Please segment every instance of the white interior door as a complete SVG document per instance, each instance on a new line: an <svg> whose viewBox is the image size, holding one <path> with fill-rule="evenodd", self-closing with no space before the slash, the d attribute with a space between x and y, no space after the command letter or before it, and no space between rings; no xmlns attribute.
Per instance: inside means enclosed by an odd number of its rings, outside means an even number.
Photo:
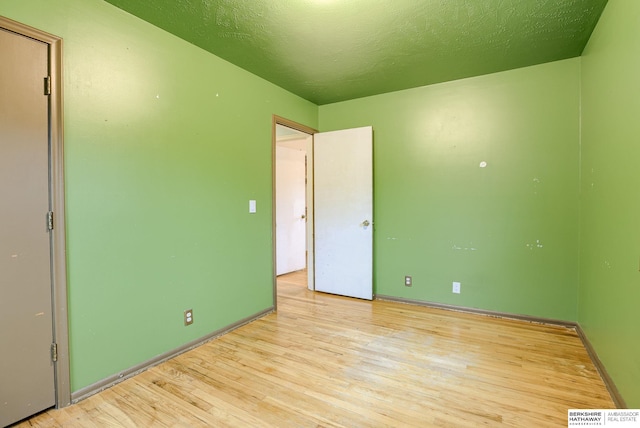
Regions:
<svg viewBox="0 0 640 428"><path fill-rule="evenodd" d="M279 275L300 270L306 268L306 170L306 150L290 147L276 146L276 243L276 274ZM304 147L303 140L300 147Z"/></svg>
<svg viewBox="0 0 640 428"><path fill-rule="evenodd" d="M373 215L372 127L359 128L314 134L314 212L315 242L315 290L319 291L371 300L373 296L372 273Z"/></svg>

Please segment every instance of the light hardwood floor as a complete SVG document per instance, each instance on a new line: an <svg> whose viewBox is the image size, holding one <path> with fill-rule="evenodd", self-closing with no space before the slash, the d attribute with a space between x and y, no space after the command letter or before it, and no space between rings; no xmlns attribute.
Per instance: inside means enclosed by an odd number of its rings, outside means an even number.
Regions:
<svg viewBox="0 0 640 428"><path fill-rule="evenodd" d="M460 427L493 426L538 427L567 426L567 408L615 408L614 404L575 331L565 328L381 301L366 301L310 292L304 287L304 273L295 273L278 278L278 312L260 319L67 408L49 411L32 418L18 426L64 427L190 427L199 426L226 427L422 427L437 426Z"/></svg>

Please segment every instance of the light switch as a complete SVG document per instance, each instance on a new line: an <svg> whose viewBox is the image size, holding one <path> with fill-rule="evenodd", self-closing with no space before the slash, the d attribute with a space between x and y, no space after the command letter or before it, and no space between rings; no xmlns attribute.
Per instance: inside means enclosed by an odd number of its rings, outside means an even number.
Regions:
<svg viewBox="0 0 640 428"><path fill-rule="evenodd" d="M256 200L250 200L249 203L249 213L256 213Z"/></svg>

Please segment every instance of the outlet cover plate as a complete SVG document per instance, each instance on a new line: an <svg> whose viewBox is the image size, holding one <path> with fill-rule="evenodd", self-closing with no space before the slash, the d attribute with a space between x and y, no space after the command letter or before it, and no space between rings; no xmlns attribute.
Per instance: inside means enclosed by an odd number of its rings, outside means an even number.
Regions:
<svg viewBox="0 0 640 428"><path fill-rule="evenodd" d="M453 282L452 288L452 292L456 294L460 294L461 290L461 283L459 282Z"/></svg>
<svg viewBox="0 0 640 428"><path fill-rule="evenodd" d="M193 309L188 309L184 311L184 325L187 326L193 324Z"/></svg>

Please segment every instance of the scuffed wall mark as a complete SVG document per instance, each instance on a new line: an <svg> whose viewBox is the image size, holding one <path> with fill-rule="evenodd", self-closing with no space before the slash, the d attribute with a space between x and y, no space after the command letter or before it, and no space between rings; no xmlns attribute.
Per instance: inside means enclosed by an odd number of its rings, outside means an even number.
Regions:
<svg viewBox="0 0 640 428"><path fill-rule="evenodd" d="M42 316L46 313L44 312L38 312L40 313L36 313L35 316L38 317Z"/></svg>
<svg viewBox="0 0 640 428"><path fill-rule="evenodd" d="M526 244L526 247L530 250L532 250L536 248L543 248L543 244L539 241L541 240L536 240L536 242L534 243Z"/></svg>
<svg viewBox="0 0 640 428"><path fill-rule="evenodd" d="M607 269L611 269L611 265L609 261L605 260L604 263L604 265Z"/></svg>
<svg viewBox="0 0 640 428"><path fill-rule="evenodd" d="M533 193L534 195L538 195L538 187L541 182L541 181L539 178L535 177L533 179Z"/></svg>
<svg viewBox="0 0 640 428"><path fill-rule="evenodd" d="M387 237L387 240L392 240L394 241L399 239L395 237L394 237Z"/></svg>
<svg viewBox="0 0 640 428"><path fill-rule="evenodd" d="M12 253L11 258L15 259L18 258L18 254L13 254Z"/></svg>
<svg viewBox="0 0 640 428"><path fill-rule="evenodd" d="M460 247L454 244L451 248L455 251L477 251L477 248L473 247Z"/></svg>

